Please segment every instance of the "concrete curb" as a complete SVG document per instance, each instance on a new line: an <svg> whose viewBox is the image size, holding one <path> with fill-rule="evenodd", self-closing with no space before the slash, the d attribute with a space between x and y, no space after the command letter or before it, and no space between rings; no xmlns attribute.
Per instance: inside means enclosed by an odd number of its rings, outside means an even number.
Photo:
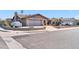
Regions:
<svg viewBox="0 0 79 59"><path fill-rule="evenodd" d="M59 31L63 30L61 31L66 30L77 29L79 29L79 27L73 27L71 28L65 28L57 29L51 30L53 29L47 30L45 31Z"/></svg>

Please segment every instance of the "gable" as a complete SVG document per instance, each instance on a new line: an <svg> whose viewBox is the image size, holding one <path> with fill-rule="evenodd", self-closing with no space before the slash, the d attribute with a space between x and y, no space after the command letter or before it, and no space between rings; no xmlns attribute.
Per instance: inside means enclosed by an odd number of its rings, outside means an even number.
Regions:
<svg viewBox="0 0 79 59"><path fill-rule="evenodd" d="M44 16L39 14L34 14L36 15L32 15L28 16L28 18L32 18L35 19L33 18L40 19L47 19L48 21L48 18Z"/></svg>

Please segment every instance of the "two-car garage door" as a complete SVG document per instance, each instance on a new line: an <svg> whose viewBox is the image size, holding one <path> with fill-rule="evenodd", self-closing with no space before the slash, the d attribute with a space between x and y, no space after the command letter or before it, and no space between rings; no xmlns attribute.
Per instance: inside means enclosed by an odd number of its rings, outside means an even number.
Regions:
<svg viewBox="0 0 79 59"><path fill-rule="evenodd" d="M40 20L27 20L27 25L30 26L41 26L42 25L42 21Z"/></svg>

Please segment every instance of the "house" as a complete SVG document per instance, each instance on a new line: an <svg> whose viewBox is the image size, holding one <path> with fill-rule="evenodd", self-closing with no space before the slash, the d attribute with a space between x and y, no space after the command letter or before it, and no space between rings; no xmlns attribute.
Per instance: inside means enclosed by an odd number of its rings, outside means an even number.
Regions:
<svg viewBox="0 0 79 59"><path fill-rule="evenodd" d="M36 14L32 15L23 15L25 16L21 15L23 16L19 15L21 19L20 22L21 22L23 26L42 26L47 25L47 23L49 19L49 18L46 17L40 14Z"/></svg>
<svg viewBox="0 0 79 59"><path fill-rule="evenodd" d="M46 17L40 14L27 15L23 14L18 14L15 12L14 16L11 20L11 25L15 27L20 27L27 26L42 26L47 25L49 18ZM9 19L9 21L10 21L10 20ZM22 26L21 25L22 23Z"/></svg>
<svg viewBox="0 0 79 59"><path fill-rule="evenodd" d="M51 20L51 24L53 25L57 25L70 26L75 26L76 24L76 19L74 18L64 18L60 17L62 18L52 18Z"/></svg>
<svg viewBox="0 0 79 59"><path fill-rule="evenodd" d="M60 24L64 25L73 26L78 25L76 23L76 19L74 18L63 18L63 22Z"/></svg>

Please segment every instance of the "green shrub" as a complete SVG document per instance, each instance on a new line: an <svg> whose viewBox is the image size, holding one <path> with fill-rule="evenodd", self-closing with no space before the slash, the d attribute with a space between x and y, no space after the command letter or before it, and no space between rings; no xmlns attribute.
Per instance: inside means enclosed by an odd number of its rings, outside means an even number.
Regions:
<svg viewBox="0 0 79 59"><path fill-rule="evenodd" d="M77 22L77 25L79 25L79 22Z"/></svg>

